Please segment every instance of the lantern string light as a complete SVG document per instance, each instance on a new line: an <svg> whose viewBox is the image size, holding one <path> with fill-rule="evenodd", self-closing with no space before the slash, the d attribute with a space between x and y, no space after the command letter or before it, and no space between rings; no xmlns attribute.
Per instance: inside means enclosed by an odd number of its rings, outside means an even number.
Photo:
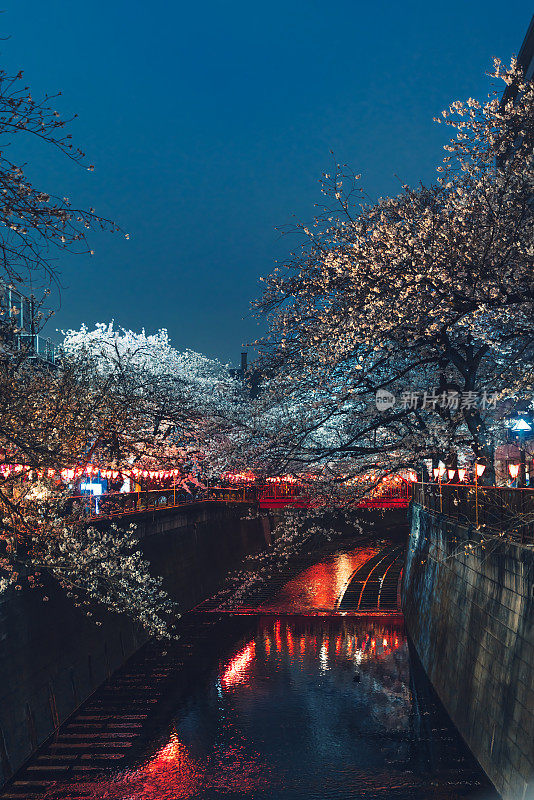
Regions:
<svg viewBox="0 0 534 800"><path fill-rule="evenodd" d="M138 482L143 479L154 481L161 481L180 478L184 479L188 476L179 469L143 469L139 467L124 469L111 468L91 463L83 466L69 467L57 469L48 468L44 469L36 469L28 465L9 463L0 464L0 477L7 478L12 475L24 476L29 479L54 478L60 479L67 483L71 483L80 478L86 476L90 478L102 478L115 481L131 478ZM376 490L386 490L403 482L417 482L417 474L412 470L398 474L379 477L375 472L366 475L356 476L358 481L368 481L377 482ZM299 476L286 474L275 476L270 476L265 479L266 483L273 484L287 484L306 483L313 480L317 480L317 476L308 474ZM257 482L257 475L251 471L243 472L227 472L222 475L223 480L232 484L251 484Z"/></svg>

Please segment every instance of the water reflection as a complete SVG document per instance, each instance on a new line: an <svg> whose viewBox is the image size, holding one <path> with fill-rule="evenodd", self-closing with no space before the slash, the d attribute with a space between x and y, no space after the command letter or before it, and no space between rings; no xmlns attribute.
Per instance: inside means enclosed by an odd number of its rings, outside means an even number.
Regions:
<svg viewBox="0 0 534 800"><path fill-rule="evenodd" d="M255 642L252 641L232 658L221 677L219 683L222 688L227 689L239 684L247 682L247 669L252 662L255 656Z"/></svg>
<svg viewBox="0 0 534 800"><path fill-rule="evenodd" d="M323 611L331 611L335 609L347 586L353 573L380 550L374 546L358 547L351 552L338 553L323 561L308 568L286 584L278 596L272 601L262 604L262 608L270 611L291 612L296 613L310 610Z"/></svg>
<svg viewBox="0 0 534 800"><path fill-rule="evenodd" d="M341 617L288 617L282 621L271 616L257 619L249 636L221 661L208 680L177 711L172 725L154 756L94 788L93 797L135 800L238 798L305 800L349 800L358 798L446 800L471 796L485 785L480 772L462 746L458 736L436 704L433 694L417 670L411 667L407 642L401 623Z"/></svg>

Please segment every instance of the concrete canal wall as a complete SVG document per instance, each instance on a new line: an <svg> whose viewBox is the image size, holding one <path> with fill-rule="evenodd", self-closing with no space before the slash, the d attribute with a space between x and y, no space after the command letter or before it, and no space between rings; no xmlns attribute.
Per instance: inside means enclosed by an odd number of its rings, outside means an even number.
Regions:
<svg viewBox="0 0 534 800"><path fill-rule="evenodd" d="M102 613L95 614L101 625L97 625L73 605L63 592L51 585L47 588L48 602L43 602L38 592L10 591L0 597L0 785L13 774L36 748L115 670L142 645L146 638L143 631L124 616ZM244 556L265 546L266 535L260 520L242 520L246 506L227 506L221 503L199 503L178 511L170 509L131 516L131 521L137 524L144 552L154 566L154 572L165 576L165 586L183 610L188 610L220 587L227 572L236 567Z"/></svg>
<svg viewBox="0 0 534 800"><path fill-rule="evenodd" d="M411 530L403 586L403 607L407 629L427 673L447 711L481 766L505 800L534 800L534 547L521 546L495 537L480 546L480 537L472 530L415 505L412 510Z"/></svg>

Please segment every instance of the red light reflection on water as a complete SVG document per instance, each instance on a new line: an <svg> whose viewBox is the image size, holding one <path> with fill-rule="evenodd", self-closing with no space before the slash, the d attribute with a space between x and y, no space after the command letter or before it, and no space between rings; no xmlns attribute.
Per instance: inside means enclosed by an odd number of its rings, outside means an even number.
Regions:
<svg viewBox="0 0 534 800"><path fill-rule="evenodd" d="M280 620L277 620L274 625L274 637L275 645L277 653L280 653L282 649L282 643L281 636L280 632L281 626Z"/></svg>
<svg viewBox="0 0 534 800"><path fill-rule="evenodd" d="M180 793L175 797L186 798L191 797L197 790L201 781L201 770L189 756L186 748L176 734L172 734L169 741L145 767L127 776L127 784L141 782L143 789L143 798L170 797L170 789L179 780Z"/></svg>
<svg viewBox="0 0 534 800"><path fill-rule="evenodd" d="M287 648L290 655L291 656L293 656L294 652L294 644L292 632L290 627L288 626L286 630L286 634Z"/></svg>
<svg viewBox="0 0 534 800"><path fill-rule="evenodd" d="M224 752L213 752L202 759L193 758L185 745L176 733L172 733L169 740L152 759L138 769L124 772L111 779L104 779L91 783L83 782L84 797L88 800L192 800L201 796L225 796L243 792L252 794L274 784L268 768L262 765L257 754L247 753L241 742L226 743ZM64 784L57 795L46 795L63 799L69 798L68 785ZM76 792L76 783L72 788Z"/></svg>
<svg viewBox="0 0 534 800"><path fill-rule="evenodd" d="M187 800L219 796L255 796L272 790L274 795L283 786L284 774L252 747L231 715L227 716L227 709L242 709L239 692L246 694L247 709L254 708L254 696L257 691L256 674L280 674L279 663L286 661L301 665L318 663L323 674L341 664L359 666L365 662L372 676L379 662L386 665L384 674L397 676L382 689L383 698L395 701L376 711L377 719L388 729L401 730L406 718L404 684L400 685L395 664L387 659L395 649L403 644L402 624L348 619L343 617L321 618L294 617L290 623L266 617L259 620L255 638L237 649L231 659L222 665L217 683L222 692L218 701L226 710L214 732L199 747L197 738L175 730L158 752L143 764L122 772L114 777L83 784L87 800ZM64 783L57 797L63 800L69 797L68 786ZM376 672L377 680L383 672Z"/></svg>
<svg viewBox="0 0 534 800"><path fill-rule="evenodd" d="M343 626L333 637L326 629L322 633L319 641L315 629L303 633L295 629L295 621L284 624L284 636L282 636L282 624L279 620L273 621L266 618L261 622L261 640L263 644L264 659L268 660L274 653L278 657L287 657L292 661L297 660L302 661L305 654L315 660L319 653L323 658L333 650L336 657L381 658L389 656L402 645L394 628L385 623L372 622L374 635L362 629L363 622L357 627L348 620L338 622ZM227 669L231 667L235 661L240 661L253 643L251 643L235 657ZM244 679L236 682L243 683ZM300 624L305 624L303 619Z"/></svg>
<svg viewBox="0 0 534 800"><path fill-rule="evenodd" d="M247 670L249 666L254 659L255 655L255 642L251 641L248 645L235 655L226 668L221 678L221 684L222 688L230 688L239 684L246 682L247 676Z"/></svg>
<svg viewBox="0 0 534 800"><path fill-rule="evenodd" d="M378 552L377 547L358 547L352 552L339 554L328 560L311 566L285 585L279 596L272 601L262 606L262 610L302 612L309 610L334 610L348 583L353 573Z"/></svg>

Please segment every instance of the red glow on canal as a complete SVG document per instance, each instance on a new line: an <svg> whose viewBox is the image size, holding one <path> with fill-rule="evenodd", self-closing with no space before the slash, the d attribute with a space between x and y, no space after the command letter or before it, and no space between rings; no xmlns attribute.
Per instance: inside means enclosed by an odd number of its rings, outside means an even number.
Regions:
<svg viewBox="0 0 534 800"><path fill-rule="evenodd" d="M228 665L221 678L221 684L222 688L230 688L246 681L246 672L249 666L254 659L255 655L255 642L252 641L232 659Z"/></svg>

